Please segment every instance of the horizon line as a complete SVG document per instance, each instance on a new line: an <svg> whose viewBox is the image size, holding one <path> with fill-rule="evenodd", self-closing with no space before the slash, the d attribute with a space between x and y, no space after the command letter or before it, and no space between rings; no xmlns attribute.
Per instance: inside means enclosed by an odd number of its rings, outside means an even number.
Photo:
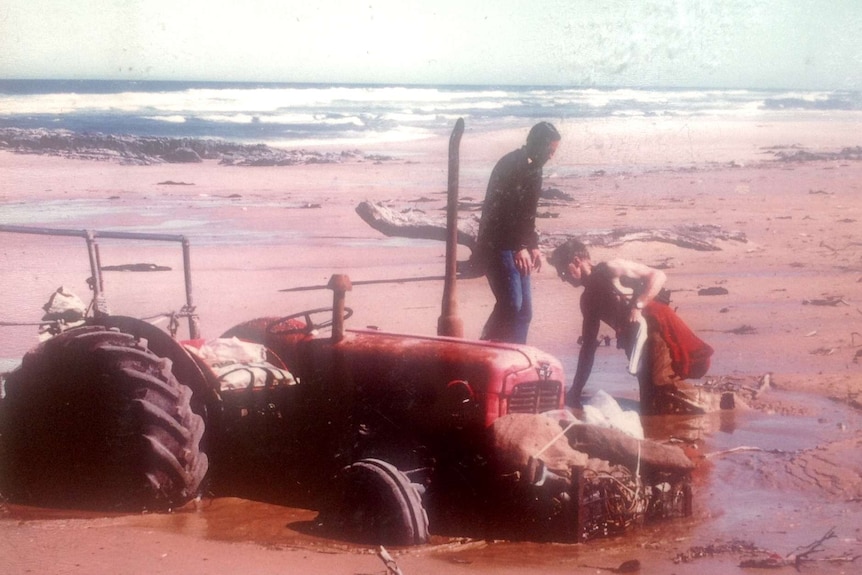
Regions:
<svg viewBox="0 0 862 575"><path fill-rule="evenodd" d="M657 91L682 91L686 90L713 91L810 92L862 92L862 89L838 88L760 87L749 87L735 86L731 87L680 85L597 85L555 84L459 83L380 82L314 81L248 80L157 79L95 78L0 77L0 83L14 82L101 83L136 84L160 84L211 85L215 84L296 86L297 87L389 87L434 88L442 87L472 89L567 89L609 91L614 90Z"/></svg>

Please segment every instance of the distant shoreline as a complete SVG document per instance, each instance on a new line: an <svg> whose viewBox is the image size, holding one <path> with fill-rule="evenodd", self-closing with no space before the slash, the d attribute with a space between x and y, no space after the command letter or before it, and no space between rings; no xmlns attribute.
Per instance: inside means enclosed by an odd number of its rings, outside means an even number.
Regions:
<svg viewBox="0 0 862 575"><path fill-rule="evenodd" d="M58 157L66 159L100 161L132 166L147 166L167 164L197 164L208 161L224 166L249 167L273 167L321 164L345 164L361 162L377 163L398 161L398 157L389 153L367 152L357 149L320 151L303 148L280 148L261 143L247 144L219 138L148 136L139 136L128 134L107 134L99 132L77 132L65 129L27 128L0 128L0 150L16 154ZM818 146L810 147L799 144L762 146L760 162L798 163L814 161L862 161L862 146L846 146L829 149ZM736 166L740 164L732 160L727 165Z"/></svg>
<svg viewBox="0 0 862 575"><path fill-rule="evenodd" d="M362 160L385 161L393 158L381 155L367 155L356 149L337 152L324 152L301 149L287 150L279 149L263 144L241 144L220 139L156 137L94 133L80 133L67 130L0 128L0 149L22 154L50 155L73 159L112 161L127 165L150 165L168 163L199 163L205 160L217 160L219 164L234 166L282 166L312 164L331 164Z"/></svg>

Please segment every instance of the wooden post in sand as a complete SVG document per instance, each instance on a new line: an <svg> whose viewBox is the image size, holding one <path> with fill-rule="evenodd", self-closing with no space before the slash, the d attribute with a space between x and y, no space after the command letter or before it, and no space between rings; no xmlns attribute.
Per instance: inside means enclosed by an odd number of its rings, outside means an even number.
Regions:
<svg viewBox="0 0 862 575"><path fill-rule="evenodd" d="M449 147L448 182L446 253L446 268L441 315L438 321L438 336L463 337L463 323L458 313L456 289L458 230L457 222L458 200L459 164L459 148L464 129L464 119L458 118L450 138Z"/></svg>

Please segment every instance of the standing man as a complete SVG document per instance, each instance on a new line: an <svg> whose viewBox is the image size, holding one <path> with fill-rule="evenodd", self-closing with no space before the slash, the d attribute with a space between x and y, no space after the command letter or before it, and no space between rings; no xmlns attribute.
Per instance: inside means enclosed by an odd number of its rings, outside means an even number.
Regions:
<svg viewBox="0 0 862 575"><path fill-rule="evenodd" d="M586 246L578 240L571 239L555 249L550 259L561 279L573 286L585 288L579 301L582 317L582 342L573 384L566 396L566 405L581 408L581 394L591 372L598 343L599 323L603 322L616 331L618 347L623 348L630 359L629 371L639 379L641 415L664 413L694 413L704 411L693 399L688 397L680 385L683 379L702 377L708 369L713 349L694 334L665 302L657 300L666 280L664 272L634 261L619 259L593 264Z"/></svg>
<svg viewBox="0 0 862 575"><path fill-rule="evenodd" d="M524 146L503 156L492 171L485 198L478 234L477 251L496 301L494 308L484 327L481 339L517 343L526 343L529 326L532 318L532 304L530 276L533 271L539 272L542 264L535 221L542 181L542 168L555 152L561 137L555 127L547 122L540 122L531 128Z"/></svg>

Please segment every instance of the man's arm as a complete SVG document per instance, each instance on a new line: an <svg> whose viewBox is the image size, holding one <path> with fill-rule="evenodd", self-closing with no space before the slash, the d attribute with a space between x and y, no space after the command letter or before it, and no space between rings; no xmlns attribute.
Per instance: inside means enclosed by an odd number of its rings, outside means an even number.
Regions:
<svg viewBox="0 0 862 575"><path fill-rule="evenodd" d="M510 214L513 219L514 231L520 244L520 249L516 258L516 264L523 275L527 275L534 271L540 271L542 266L541 253L539 247L539 239L535 222L541 192L542 172L533 170L527 164L520 166L521 170L517 174L513 174L513 182L515 189L520 190L513 199L516 204Z"/></svg>
<svg viewBox="0 0 862 575"><path fill-rule="evenodd" d="M611 273L614 285L619 285L619 280L624 277L642 282L644 286L642 292L634 294L633 305L630 321L636 322L640 319L640 310L656 297L666 282L666 274L662 271L631 260L615 259L607 262L608 269Z"/></svg>
<svg viewBox="0 0 862 575"><path fill-rule="evenodd" d="M598 344L598 335L601 321L598 314L595 310L585 309L582 307L583 320L581 348L579 354L578 363L572 387L568 395L579 401L580 395L591 373Z"/></svg>

